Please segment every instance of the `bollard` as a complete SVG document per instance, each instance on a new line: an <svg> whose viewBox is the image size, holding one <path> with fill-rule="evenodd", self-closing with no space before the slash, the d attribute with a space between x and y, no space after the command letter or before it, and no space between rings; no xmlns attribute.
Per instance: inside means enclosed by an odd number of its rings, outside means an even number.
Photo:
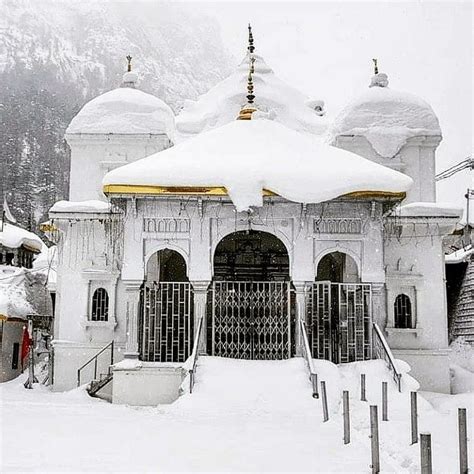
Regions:
<svg viewBox="0 0 474 474"><path fill-rule="evenodd" d="M344 444L349 444L350 442L350 425L349 402L349 391L343 391L343 416L344 438Z"/></svg>
<svg viewBox="0 0 474 474"><path fill-rule="evenodd" d="M329 420L328 406L327 401L326 386L325 381L321 381L321 391L323 410L323 421L326 422Z"/></svg>
<svg viewBox="0 0 474 474"><path fill-rule="evenodd" d="M386 382L382 382L382 421L388 421L388 383Z"/></svg>
<svg viewBox="0 0 474 474"><path fill-rule="evenodd" d="M418 426L417 403L417 392L412 391L411 394L411 443L412 445L418 443Z"/></svg>
<svg viewBox="0 0 474 474"><path fill-rule="evenodd" d="M468 457L467 434L467 414L465 408L459 408L458 411L459 440L459 448L460 470L460 474L468 474Z"/></svg>
<svg viewBox="0 0 474 474"><path fill-rule="evenodd" d="M432 464L431 441L431 434L427 433L421 433L420 436L420 444L421 466L421 474L432 474Z"/></svg>
<svg viewBox="0 0 474 474"><path fill-rule="evenodd" d="M366 376L365 374L361 374L361 401L367 401L366 396Z"/></svg>
<svg viewBox="0 0 474 474"><path fill-rule="evenodd" d="M312 385L312 389L313 393L312 394L313 398L319 398L318 387L318 375L316 374L311 374L310 378Z"/></svg>
<svg viewBox="0 0 474 474"><path fill-rule="evenodd" d="M378 474L380 471L380 459L379 444L378 421L378 407L375 405L370 405L370 428L371 432L370 436L371 440L371 460L372 458L371 470L372 474Z"/></svg>

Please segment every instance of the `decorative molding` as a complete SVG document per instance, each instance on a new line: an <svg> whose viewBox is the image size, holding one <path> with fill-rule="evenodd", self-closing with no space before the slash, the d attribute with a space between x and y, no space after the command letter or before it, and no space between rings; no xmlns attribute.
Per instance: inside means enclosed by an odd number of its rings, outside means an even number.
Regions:
<svg viewBox="0 0 474 474"><path fill-rule="evenodd" d="M320 219L315 219L313 224L313 228L315 233L331 234L361 234L363 229L363 222L361 218L357 218L335 217L333 218L327 217Z"/></svg>
<svg viewBox="0 0 474 474"><path fill-rule="evenodd" d="M186 218L165 218L143 217L143 232L148 233L172 233L170 234L179 233L189 233L191 228L190 219Z"/></svg>

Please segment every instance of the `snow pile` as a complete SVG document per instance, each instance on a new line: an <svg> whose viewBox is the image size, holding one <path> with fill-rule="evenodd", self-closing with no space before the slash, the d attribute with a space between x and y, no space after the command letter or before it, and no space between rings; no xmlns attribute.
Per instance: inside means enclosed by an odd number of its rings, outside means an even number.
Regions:
<svg viewBox="0 0 474 474"><path fill-rule="evenodd" d="M25 284L25 279L26 269L4 265L0 265L0 317L7 317L26 318L27 315L33 312L32 306L28 303Z"/></svg>
<svg viewBox="0 0 474 474"><path fill-rule="evenodd" d="M330 420L323 424L321 399L313 399L304 360L300 358L281 361L249 361L203 357L198 360L196 384L192 395L186 394L172 405L155 407L129 407L110 404L87 396L83 388L57 394L36 383L33 390L25 390L22 385L25 376L0 385L0 398L3 408L0 413L3 438L2 471L81 472L243 472L366 472L370 471L369 404L379 405L379 427L381 472L419 472L420 444L410 445L410 393L398 393L389 373L378 360L336 366L327 361L319 379L325 380L331 396ZM472 397L424 393L418 399L420 432L430 432L432 436L433 472L452 473L457 467L457 406L472 410ZM351 443L343 446L342 435L341 390L350 390ZM381 421L381 381L389 382L389 421ZM28 447L28 457L16 447L26 427L33 442ZM360 401L359 373L367 373L367 402ZM45 456L51 446L55 447L54 455ZM472 439L472 426L468 423L468 436Z"/></svg>
<svg viewBox="0 0 474 474"><path fill-rule="evenodd" d="M72 201L67 201L63 200L57 202L51 207L50 212L55 213L108 213L111 211L111 207L110 203L102 201L97 200L79 201L78 202Z"/></svg>
<svg viewBox="0 0 474 474"><path fill-rule="evenodd" d="M43 243L39 237L33 233L5 221L3 223L3 230L0 231L0 245L10 248L17 248L24 246L34 251L42 251Z"/></svg>
<svg viewBox="0 0 474 474"><path fill-rule="evenodd" d="M457 250L449 254L445 255L445 263L448 264L456 264L468 261L473 253L474 253L474 248L470 245L467 246L467 247Z"/></svg>
<svg viewBox="0 0 474 474"><path fill-rule="evenodd" d="M174 115L170 107L157 97L129 87L112 90L95 98L86 104L73 119L67 129L65 134L166 134L173 141L175 128L174 121Z"/></svg>
<svg viewBox="0 0 474 474"><path fill-rule="evenodd" d="M459 219L463 212L462 208L454 204L450 203L426 202L414 202L398 206L393 212L394 215L401 217L450 217Z"/></svg>
<svg viewBox="0 0 474 474"><path fill-rule="evenodd" d="M324 113L324 101L310 99L302 93L280 80L260 55L253 55L255 58L253 80L254 84L255 104L260 114L270 114L276 121L296 130L319 135L323 134L327 128L326 119L322 117ZM176 121L178 131L184 135L195 134L224 125L236 119L242 106L247 103L247 80L249 69L249 56L247 55L234 73L211 89L196 101L186 101L183 109L178 116Z"/></svg>
<svg viewBox="0 0 474 474"><path fill-rule="evenodd" d="M430 105L420 98L412 94L391 89L378 78L369 90L344 108L334 121L330 131L331 144L335 142L336 138L341 135L360 135L365 137L380 156L388 158L394 157L410 138L418 136L442 136L438 120Z"/></svg>
<svg viewBox="0 0 474 474"><path fill-rule="evenodd" d="M263 120L233 121L223 126L198 135L173 147L111 171L104 176L103 185L124 185L225 187L238 211L248 210L252 206L263 206L262 190L266 189L291 201L306 203L317 203L358 191L398 193L407 191L412 183L412 179L398 172L377 164L347 151L323 144L313 137L288 128L274 121Z"/></svg>

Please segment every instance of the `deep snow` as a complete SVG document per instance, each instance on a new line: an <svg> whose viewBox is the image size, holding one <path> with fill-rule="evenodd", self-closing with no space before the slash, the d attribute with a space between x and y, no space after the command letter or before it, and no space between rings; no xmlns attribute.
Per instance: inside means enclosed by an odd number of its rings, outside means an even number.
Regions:
<svg viewBox="0 0 474 474"><path fill-rule="evenodd" d="M363 191L398 193L407 191L413 183L410 177L363 158L353 153L321 143L315 137L295 131L273 120L261 119L247 121L234 121L191 138L173 147L108 172L103 179L103 185L117 185L225 187L238 211L248 210L250 206L262 206L262 189L269 190L291 201L306 203L316 203L333 199L348 193Z"/></svg>
<svg viewBox="0 0 474 474"><path fill-rule="evenodd" d="M64 393L53 393L40 385L29 391L21 385L22 378L0 385L2 453L0 468L3 472L16 471L68 472L72 471L121 472L205 471L226 472L246 471L267 472L277 471L296 472L368 472L370 461L370 441L368 437L369 403L379 403L381 379L389 380L389 422L380 421L381 459L382 472L419 472L419 445L410 446L409 393L397 394L383 363L379 361L349 364L338 367L326 361L314 361L321 378L327 381L331 402L331 417L328 423L322 423L321 401L313 399L303 359L293 359L285 361L247 361L202 357L198 361L197 380L194 393L184 395L173 405L150 408L136 408L112 405L87 396L83 388ZM472 411L472 401L468 395L453 396L427 394L439 411L423 398L419 398L420 430L432 432L434 472L442 473L457 472L457 419L456 406L467 406ZM351 393L352 443L343 446L339 395L346 387ZM358 382L361 370L368 374L368 402L360 402Z"/></svg>

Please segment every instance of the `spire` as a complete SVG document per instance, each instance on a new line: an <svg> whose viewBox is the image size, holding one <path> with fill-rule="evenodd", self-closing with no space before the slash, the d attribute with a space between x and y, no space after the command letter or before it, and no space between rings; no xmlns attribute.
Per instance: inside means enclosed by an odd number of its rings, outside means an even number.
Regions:
<svg viewBox="0 0 474 474"><path fill-rule="evenodd" d="M384 73L379 73L378 63L378 59L374 58L371 60L373 61L374 69L374 76L372 76L371 81L369 87L383 87L381 88L387 87L389 82L388 80L388 76Z"/></svg>
<svg viewBox="0 0 474 474"><path fill-rule="evenodd" d="M132 57L130 54L126 56L127 64L127 72L124 73L121 87L124 87L135 88L138 81L138 75L134 72L132 72L132 67L131 63L132 61Z"/></svg>
<svg viewBox="0 0 474 474"><path fill-rule="evenodd" d="M257 110L254 105L254 98L255 100L254 89L253 78L255 58L253 55L249 55L249 70L247 84L247 104L243 106L236 120L251 120L253 112Z"/></svg>
<svg viewBox="0 0 474 474"><path fill-rule="evenodd" d="M249 54L253 54L255 50L254 43L253 45L254 41L252 32L252 28L249 22L248 27L248 50Z"/></svg>

